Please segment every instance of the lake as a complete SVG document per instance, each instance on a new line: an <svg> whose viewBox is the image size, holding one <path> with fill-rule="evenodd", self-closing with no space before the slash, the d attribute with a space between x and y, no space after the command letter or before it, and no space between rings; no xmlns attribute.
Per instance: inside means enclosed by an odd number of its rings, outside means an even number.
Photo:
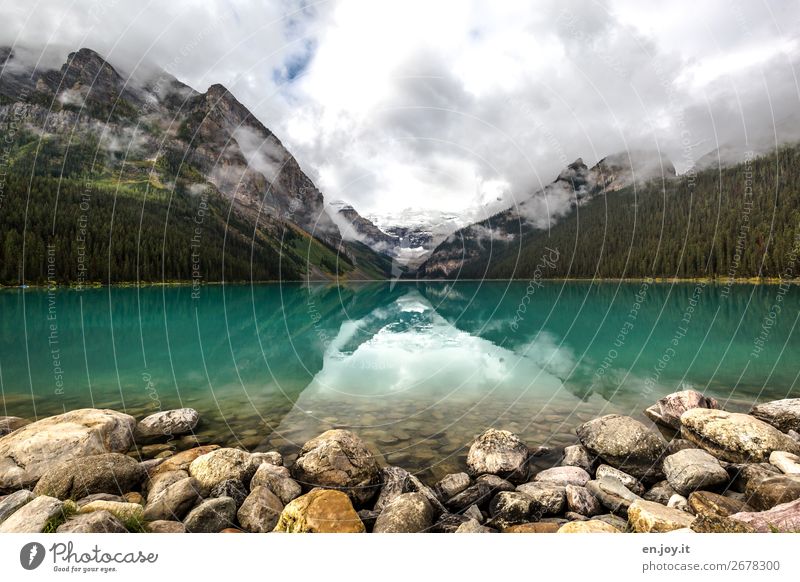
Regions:
<svg viewBox="0 0 800 582"><path fill-rule="evenodd" d="M575 426L600 414L621 413L644 419L641 411L663 395L688 386L718 398L725 409L745 411L756 402L798 395L800 293L795 286L558 282L401 282L306 286L299 284L204 286L194 296L191 287L118 287L83 290L9 289L0 291L0 385L3 407L0 414L35 418L87 406L115 408L140 418L157 410L189 405L202 413L196 440L294 455L305 440L331 427L350 427L388 461L432 478L463 468L465 446L488 425L515 431L531 446L545 445L557 448L576 442Z"/></svg>

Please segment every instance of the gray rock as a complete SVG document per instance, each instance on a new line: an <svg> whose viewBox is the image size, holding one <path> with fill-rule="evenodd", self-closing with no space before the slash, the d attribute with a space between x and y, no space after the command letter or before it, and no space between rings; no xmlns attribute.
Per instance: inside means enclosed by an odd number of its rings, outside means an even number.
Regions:
<svg viewBox="0 0 800 582"><path fill-rule="evenodd" d="M233 479L248 484L256 470L256 466L248 452L232 448L221 448L197 457L189 466L189 473L203 488L210 489L222 481Z"/></svg>
<svg viewBox="0 0 800 582"><path fill-rule="evenodd" d="M467 473L462 472L458 473L448 474L436 484L435 489L441 493L442 498L448 499L458 494L471 485L471 479Z"/></svg>
<svg viewBox="0 0 800 582"><path fill-rule="evenodd" d="M91 503L95 501L108 501L122 503L126 501L122 496L105 493L95 493L97 494L92 494L77 500L76 504L78 508L80 508Z"/></svg>
<svg viewBox="0 0 800 582"><path fill-rule="evenodd" d="M731 489L738 492L744 492L748 490L752 490L758 482L769 477L777 476L782 474L778 468L768 463L756 463L752 464L730 464L726 469L729 475L731 484Z"/></svg>
<svg viewBox="0 0 800 582"><path fill-rule="evenodd" d="M517 491L525 494L533 500L533 505L531 513L531 517L540 519L544 516L549 515L555 515L562 512L566 503L566 490L564 486L556 485L549 483L535 481L519 485ZM536 519L531 519L531 521L536 521Z"/></svg>
<svg viewBox="0 0 800 582"><path fill-rule="evenodd" d="M572 466L562 466L543 470L534 476L533 481L548 483L561 486L572 485L582 486L592 478L588 472L581 468Z"/></svg>
<svg viewBox="0 0 800 582"><path fill-rule="evenodd" d="M690 441L680 438L674 438L667 443L667 447L665 452L665 456L677 453L681 450L690 449L695 449L700 448Z"/></svg>
<svg viewBox="0 0 800 582"><path fill-rule="evenodd" d="M492 533L496 531L488 527L482 525L477 521L471 518L470 520L460 525L455 531L455 533Z"/></svg>
<svg viewBox="0 0 800 582"><path fill-rule="evenodd" d="M485 519L483 514L477 505L472 505L465 510L464 509L463 515L480 523L484 523Z"/></svg>
<svg viewBox="0 0 800 582"><path fill-rule="evenodd" d="M510 482L495 475L485 474L476 478L476 483L481 483L488 486L492 494L495 494L502 491L512 491L516 490L516 486Z"/></svg>
<svg viewBox="0 0 800 582"><path fill-rule="evenodd" d="M432 508L426 497L419 493L404 493L397 497L383 509L377 519L373 529L374 533L414 533L426 531L433 525L434 515Z"/></svg>
<svg viewBox="0 0 800 582"><path fill-rule="evenodd" d="M248 491L240 481L232 479L229 479L221 482L214 486L209 493L209 497L213 498L224 497L229 497L234 500L237 508L240 507L248 495Z"/></svg>
<svg viewBox="0 0 800 582"><path fill-rule="evenodd" d="M391 466L382 468L380 477L382 485L378 498L373 508L380 512L390 503L399 496L410 491L410 474L404 469L394 466Z"/></svg>
<svg viewBox="0 0 800 582"><path fill-rule="evenodd" d="M677 493L670 485L668 481L664 480L652 485L654 486L642 495L645 500L656 502L666 506L671 497Z"/></svg>
<svg viewBox="0 0 800 582"><path fill-rule="evenodd" d="M603 508L597 498L584 487L569 484L565 486L566 499L567 505L570 511L583 516L589 517L603 513Z"/></svg>
<svg viewBox="0 0 800 582"><path fill-rule="evenodd" d="M582 445L571 445L564 448L564 457L561 464L565 466L572 466L579 467L590 473L593 473L599 461L596 455L592 454Z"/></svg>
<svg viewBox="0 0 800 582"><path fill-rule="evenodd" d="M140 421L136 427L136 436L137 440L146 440L158 438L170 438L173 436L189 433L194 429L199 420L199 413L191 407L171 410L158 412L148 416Z"/></svg>
<svg viewBox="0 0 800 582"><path fill-rule="evenodd" d="M497 475L513 482L520 483L527 480L529 451L527 446L515 435L508 431L489 428L485 431L472 443L467 456L467 465L469 473L475 476L487 473Z"/></svg>
<svg viewBox="0 0 800 582"><path fill-rule="evenodd" d="M151 478L147 483L147 498L154 498L170 485L189 477L188 471L180 470L173 470L159 473Z"/></svg>
<svg viewBox="0 0 800 582"><path fill-rule="evenodd" d="M349 496L354 503L361 505L366 504L376 493L380 484L380 468L376 458L359 437L349 431L334 428L305 443L297 460L292 469L293 476L301 485L311 487L317 486L342 490Z"/></svg>
<svg viewBox="0 0 800 582"><path fill-rule="evenodd" d="M492 494L492 490L489 485L483 482L477 482L465 490L446 501L445 504L446 508L454 512L460 512L466 509L473 504L478 505L484 505L490 501Z"/></svg>
<svg viewBox="0 0 800 582"><path fill-rule="evenodd" d="M676 493L668 500L667 507L680 510L689 513L693 513L687 498L683 496Z"/></svg>
<svg viewBox="0 0 800 582"><path fill-rule="evenodd" d="M358 516L361 520L365 527L367 532L372 532L375 524L379 515L380 515L380 511L373 510L367 509L362 509L357 512Z"/></svg>
<svg viewBox="0 0 800 582"><path fill-rule="evenodd" d="M443 513L431 527L430 531L434 533L454 533L464 523L470 521L470 518L459 514Z"/></svg>
<svg viewBox="0 0 800 582"><path fill-rule="evenodd" d="M597 479L606 476L615 478L621 482L627 488L636 494L641 496L644 492L644 488L638 479L629 474L605 464L601 464L597 469L595 475Z"/></svg>
<svg viewBox="0 0 800 582"><path fill-rule="evenodd" d="M718 410L693 409L684 413L681 418L682 427L681 432L682 436L704 449L719 459L735 463L755 463L767 461L773 451L784 451L794 454L800 454L800 444L770 425L750 415L726 412Z"/></svg>
<svg viewBox="0 0 800 582"><path fill-rule="evenodd" d="M790 475L800 475L800 456L782 451L775 451L770 454L769 462L780 470L782 473Z"/></svg>
<svg viewBox="0 0 800 582"><path fill-rule="evenodd" d="M102 510L88 513L78 514L70 518L55 530L59 533L126 533L128 531L120 520L108 511Z"/></svg>
<svg viewBox="0 0 800 582"><path fill-rule="evenodd" d="M599 500L601 504L613 512L618 513L625 513L633 502L637 501L641 498L626 488L619 480L608 476L592 481L588 482L586 486L587 490Z"/></svg>
<svg viewBox="0 0 800 582"><path fill-rule="evenodd" d="M258 465L265 463L277 466L283 466L284 463L282 455L276 451L272 451L268 452L261 452L251 453L251 456L255 464Z"/></svg>
<svg viewBox="0 0 800 582"><path fill-rule="evenodd" d="M184 523L177 521L157 520L147 523L148 531L152 533L186 533L186 529Z"/></svg>
<svg viewBox="0 0 800 582"><path fill-rule="evenodd" d="M501 492L494 496L489 505L489 511L491 518L487 525L501 530L510 526L530 522L531 515L534 509L534 500L527 495L518 491L512 492Z"/></svg>
<svg viewBox="0 0 800 582"><path fill-rule="evenodd" d="M6 519L20 508L32 500L35 496L30 490L19 490L0 499L0 524L2 524Z"/></svg>
<svg viewBox="0 0 800 582"><path fill-rule="evenodd" d="M760 404L753 407L750 414L786 433L790 431L800 431L800 398L792 398L772 401Z"/></svg>
<svg viewBox="0 0 800 582"><path fill-rule="evenodd" d="M56 498L45 496L39 496L24 505L4 520L0 527L0 533L38 533L42 532L49 521L53 518L61 514L64 503Z"/></svg>
<svg viewBox="0 0 800 582"><path fill-rule="evenodd" d="M35 495L47 495L61 499L78 499L95 493L122 494L138 488L146 474L137 461L128 456L117 453L107 453L76 459L71 459L55 465L42 476L34 489Z"/></svg>
<svg viewBox="0 0 800 582"><path fill-rule="evenodd" d="M168 486L155 496L149 496L145 507L144 516L147 521L166 520L181 520L200 498L200 486L194 478L188 477Z"/></svg>
<svg viewBox="0 0 800 582"><path fill-rule="evenodd" d="M439 500L437 496L432 489L423 484L415 475L409 473L410 492L417 492L423 495L431 506L435 517L448 511Z"/></svg>
<svg viewBox="0 0 800 582"><path fill-rule="evenodd" d="M664 459L663 467L667 480L674 490L685 496L694 491L704 489L710 489L728 482L729 478L727 471L723 469L717 460L708 453L700 449L686 449L669 456Z"/></svg>
<svg viewBox="0 0 800 582"><path fill-rule="evenodd" d="M0 439L0 490L14 490L32 486L50 469L66 461L109 452L125 453L133 445L134 417L111 410L81 409L40 420L22 427Z"/></svg>
<svg viewBox="0 0 800 582"><path fill-rule="evenodd" d="M31 422L19 417L11 416L0 416L0 437L4 436L30 423Z"/></svg>
<svg viewBox="0 0 800 582"><path fill-rule="evenodd" d="M289 470L284 467L265 463L258 467L250 483L250 489L260 486L265 486L271 490L281 501L285 505L301 495L302 491L301 485L291 478Z"/></svg>
<svg viewBox="0 0 800 582"><path fill-rule="evenodd" d="M256 486L242 505L238 512L238 520L242 527L251 532L262 533L271 532L277 524L284 507L279 498L268 488L264 486Z"/></svg>
<svg viewBox="0 0 800 582"><path fill-rule="evenodd" d="M233 527L236 517L236 505L233 499L224 497L205 500L190 511L184 520L184 524L188 533L216 533L228 527Z"/></svg>
<svg viewBox="0 0 800 582"><path fill-rule="evenodd" d="M590 519L584 515L571 511L567 511L564 515L565 519L569 522L570 521L587 521Z"/></svg>
<svg viewBox="0 0 800 582"><path fill-rule="evenodd" d="M645 415L652 420L659 423L677 430L681 429L680 417L685 411L696 408L718 409L719 407L717 400L694 390L685 390L670 394L658 400L656 404L645 410Z"/></svg>
<svg viewBox="0 0 800 582"><path fill-rule="evenodd" d="M621 532L625 532L627 529L627 520L615 515L608 513L610 514L604 514L593 517L593 520L601 521L610 525L616 529Z"/></svg>
<svg viewBox="0 0 800 582"><path fill-rule="evenodd" d="M659 434L648 429L645 425L631 417L611 414L590 421L580 426L576 431L581 442L590 452L599 456L608 464L639 478L657 478L660 473L660 461L666 446L664 439Z"/></svg>

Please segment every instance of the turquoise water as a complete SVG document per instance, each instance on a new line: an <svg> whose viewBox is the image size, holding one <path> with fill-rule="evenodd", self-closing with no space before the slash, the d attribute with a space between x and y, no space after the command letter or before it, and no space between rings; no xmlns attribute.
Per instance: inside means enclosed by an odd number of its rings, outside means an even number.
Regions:
<svg viewBox="0 0 800 582"><path fill-rule="evenodd" d="M800 291L794 287L736 285L699 287L693 284L590 283L465 282L331 285L207 286L194 298L190 287L108 288L88 290L5 290L0 293L0 382L3 414L35 418L85 406L112 407L140 417L164 407L191 406L202 412L197 440L293 454L306 439L334 426L351 427L391 462L436 476L460 466L470 439L490 424L518 432L531 446L572 444L576 425L598 414L617 412L637 416L660 396L685 386L708 392L732 410L747 410L753 402L798 395Z"/></svg>

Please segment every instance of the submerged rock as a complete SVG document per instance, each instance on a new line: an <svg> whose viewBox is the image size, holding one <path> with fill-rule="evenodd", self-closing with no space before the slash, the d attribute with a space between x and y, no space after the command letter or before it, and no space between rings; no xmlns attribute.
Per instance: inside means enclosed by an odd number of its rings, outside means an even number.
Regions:
<svg viewBox="0 0 800 582"><path fill-rule="evenodd" d="M354 508L348 495L339 490L313 489L312 491L295 499L285 507L274 530L278 532L293 533L362 533L366 531L364 526Z"/></svg>
<svg viewBox="0 0 800 582"><path fill-rule="evenodd" d="M515 435L508 431L490 428L485 431L472 443L467 456L467 464L468 470L472 475L493 474L513 482L520 483L525 481L527 477L529 452L528 447Z"/></svg>
<svg viewBox="0 0 800 582"><path fill-rule="evenodd" d="M800 446L795 441L772 426L750 415L726 412L718 410L692 409L683 414L681 418L682 426L681 433L684 438L693 442L719 459L735 463L743 463L766 462L773 451L785 451L795 454L800 453Z"/></svg>
<svg viewBox="0 0 800 582"><path fill-rule="evenodd" d="M800 398L787 399L777 400L759 404L753 407L750 414L786 433L790 431L800 431Z"/></svg>
<svg viewBox="0 0 800 582"><path fill-rule="evenodd" d="M62 499L77 499L96 493L122 494L137 488L144 478L145 474L139 463L131 457L117 453L108 453L76 459L71 459L55 465L43 475L34 489L35 495L48 495Z"/></svg>
<svg viewBox="0 0 800 582"><path fill-rule="evenodd" d="M664 452L666 444L664 440L659 434L648 429L645 425L631 417L611 414L590 421L580 426L576 431L581 442L590 452L599 456L610 465L641 479L655 476L660 473L660 459Z"/></svg>
<svg viewBox="0 0 800 582"><path fill-rule="evenodd" d="M730 479L727 472L713 456L701 449L685 449L665 458L663 464L664 472L670 485L679 493L684 496L696 490L711 488L724 484Z"/></svg>
<svg viewBox="0 0 800 582"><path fill-rule="evenodd" d="M379 487L380 468L375 457L359 437L350 431L336 429L327 431L305 443L297 460L292 469L293 475L302 485L312 487L318 486L334 488L344 491L356 504L363 505L375 495Z"/></svg>
<svg viewBox="0 0 800 582"><path fill-rule="evenodd" d="M111 410L89 409L80 409L46 418L22 427L7 435L0 438L0 491L32 486L47 472L57 465L66 461L109 452L124 453L133 445L134 417Z"/></svg>
<svg viewBox="0 0 800 582"><path fill-rule="evenodd" d="M426 531L433 525L434 513L429 501L421 493L404 493L397 497L382 510L373 528L374 533L414 533Z"/></svg>
<svg viewBox="0 0 800 582"><path fill-rule="evenodd" d="M717 400L706 396L699 392L694 390L685 390L670 394L659 399L655 404L644 411L646 416L655 422L668 426L676 430L680 430L681 426L680 418L682 414L688 410L696 408L715 409L719 408Z"/></svg>

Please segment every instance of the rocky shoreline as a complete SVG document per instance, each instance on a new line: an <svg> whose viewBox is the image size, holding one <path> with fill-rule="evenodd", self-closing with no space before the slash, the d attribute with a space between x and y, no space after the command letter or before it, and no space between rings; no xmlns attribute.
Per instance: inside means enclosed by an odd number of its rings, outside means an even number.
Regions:
<svg viewBox="0 0 800 582"><path fill-rule="evenodd" d="M758 404L747 414L722 411L715 400L690 390L667 395L644 412L657 424L653 427L621 414L601 416L576 427L577 444L564 447L555 466L536 471L531 460L550 450L532 447L510 432L489 427L470 444L464 470L428 484L399 466L388 466L351 430L331 429L305 443L296 456L206 445L174 450L177 437L187 444L201 416L190 408L159 412L138 421L129 415L109 409L81 409L31 422L15 417L0 417L0 532L154 532L159 533L272 532L607 533L636 532L799 532L800 520L800 397Z"/></svg>

